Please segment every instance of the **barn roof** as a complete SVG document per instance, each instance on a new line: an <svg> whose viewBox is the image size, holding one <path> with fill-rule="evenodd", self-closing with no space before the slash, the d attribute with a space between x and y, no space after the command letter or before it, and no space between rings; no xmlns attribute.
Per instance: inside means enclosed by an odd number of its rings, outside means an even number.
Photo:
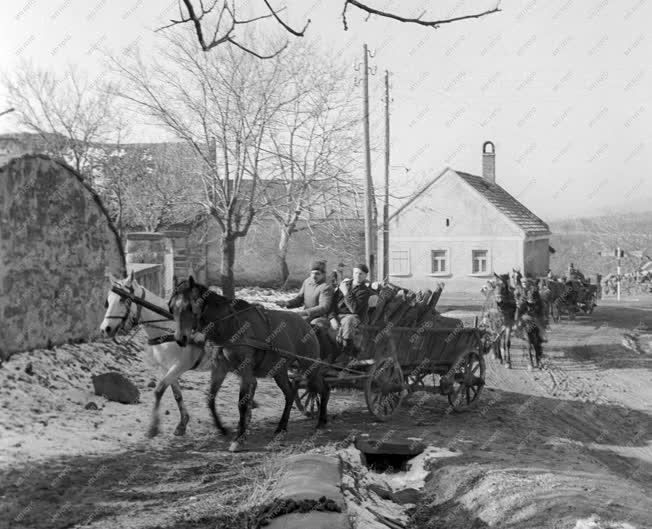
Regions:
<svg viewBox="0 0 652 529"><path fill-rule="evenodd" d="M551 234L548 225L499 185L488 181L482 177L447 168L439 174L389 217L395 217L426 191L449 170L458 176L475 190L507 218L515 223L528 235L540 235Z"/></svg>

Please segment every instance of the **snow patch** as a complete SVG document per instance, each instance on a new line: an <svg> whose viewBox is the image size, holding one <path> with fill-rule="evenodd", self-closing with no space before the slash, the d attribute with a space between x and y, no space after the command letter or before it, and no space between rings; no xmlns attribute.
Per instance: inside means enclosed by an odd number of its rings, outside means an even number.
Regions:
<svg viewBox="0 0 652 529"><path fill-rule="evenodd" d="M594 514L588 518L577 520L576 524L573 529L636 529L636 527L626 522L603 521L598 515Z"/></svg>

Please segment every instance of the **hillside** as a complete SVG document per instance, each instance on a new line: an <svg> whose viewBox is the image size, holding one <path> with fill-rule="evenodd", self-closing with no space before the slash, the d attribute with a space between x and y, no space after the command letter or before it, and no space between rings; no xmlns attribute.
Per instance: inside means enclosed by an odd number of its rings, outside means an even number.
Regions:
<svg viewBox="0 0 652 529"><path fill-rule="evenodd" d="M616 271L616 258L598 256L600 250L612 250L619 246L627 252L640 251L652 257L652 211L641 213L632 213L609 216L560 220L549 223L552 234L550 244L557 252L551 256L551 269L556 273L565 273L570 262L586 274L593 275L599 273L604 275ZM640 258L629 255L622 260L623 273L634 269L640 262Z"/></svg>

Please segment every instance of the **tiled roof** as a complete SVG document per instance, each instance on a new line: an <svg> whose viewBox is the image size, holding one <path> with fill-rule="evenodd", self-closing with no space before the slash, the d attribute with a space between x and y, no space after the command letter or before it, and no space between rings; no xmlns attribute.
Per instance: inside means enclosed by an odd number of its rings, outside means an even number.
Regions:
<svg viewBox="0 0 652 529"><path fill-rule="evenodd" d="M483 196L508 218L517 224L528 235L546 234L550 233L549 226L496 183L491 183L482 177L462 172L455 171L459 176Z"/></svg>

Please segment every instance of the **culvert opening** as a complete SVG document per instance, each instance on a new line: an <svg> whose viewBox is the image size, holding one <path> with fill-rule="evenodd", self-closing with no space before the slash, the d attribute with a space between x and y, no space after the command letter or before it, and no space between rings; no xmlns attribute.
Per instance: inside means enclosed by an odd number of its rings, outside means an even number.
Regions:
<svg viewBox="0 0 652 529"><path fill-rule="evenodd" d="M412 440L382 440L367 438L356 438L355 446L361 453L362 464L374 472L383 473L387 472L392 473L403 472L408 470L408 463L411 459L420 454L424 451L425 447L423 443Z"/></svg>
<svg viewBox="0 0 652 529"><path fill-rule="evenodd" d="M414 456L399 454L368 454L363 452L363 462L366 467L375 472L380 473L395 473L407 470L407 462Z"/></svg>

